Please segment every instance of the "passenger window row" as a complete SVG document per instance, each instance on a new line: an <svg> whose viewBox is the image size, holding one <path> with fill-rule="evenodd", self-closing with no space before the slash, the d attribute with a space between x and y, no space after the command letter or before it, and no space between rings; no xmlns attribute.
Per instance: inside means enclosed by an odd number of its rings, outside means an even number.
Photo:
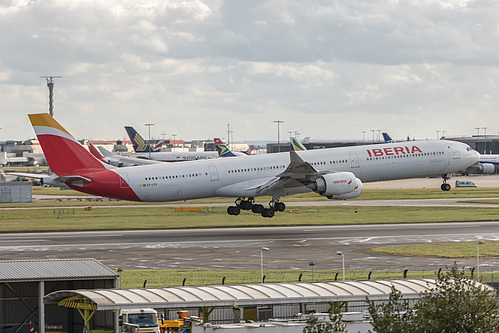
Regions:
<svg viewBox="0 0 499 333"><path fill-rule="evenodd" d="M200 173L191 173L193 174L174 175L164 176L150 177L146 177L145 179L146 181L157 180L166 180L173 179L188 178L199 177L203 175ZM206 177L208 174L209 173L205 173Z"/></svg>

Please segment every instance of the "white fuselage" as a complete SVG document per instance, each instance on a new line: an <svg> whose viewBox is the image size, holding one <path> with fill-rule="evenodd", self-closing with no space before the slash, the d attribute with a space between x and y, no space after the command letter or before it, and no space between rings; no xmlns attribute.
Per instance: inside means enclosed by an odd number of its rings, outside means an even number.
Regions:
<svg viewBox="0 0 499 333"><path fill-rule="evenodd" d="M290 165L290 153L275 153L273 154L248 156L244 158L220 158L216 159L121 168L112 170L123 178L142 201L174 201L216 196L243 197L252 197L260 195L270 195L274 193L258 193L258 186L277 178ZM411 141L393 144L383 144L303 151L297 154L304 160L309 163L320 173L331 173L345 171L352 173L363 182L442 175L459 171L477 162L479 155L466 144L442 140L433 141ZM286 195L311 191L306 186L281 189L281 195Z"/></svg>
<svg viewBox="0 0 499 333"><path fill-rule="evenodd" d="M199 160L212 159L218 157L218 153L215 151L207 151L203 152L153 152L149 153L147 152L134 154L132 157L148 159L165 162L177 162Z"/></svg>

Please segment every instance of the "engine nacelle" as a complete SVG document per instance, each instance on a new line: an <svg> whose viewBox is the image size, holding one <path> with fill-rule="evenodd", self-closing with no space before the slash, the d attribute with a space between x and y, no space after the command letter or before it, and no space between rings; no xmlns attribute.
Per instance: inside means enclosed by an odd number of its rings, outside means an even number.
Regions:
<svg viewBox="0 0 499 333"><path fill-rule="evenodd" d="M348 193L344 194L334 195L327 196L328 199L333 199L340 200L351 199L359 197L361 195L363 187L362 182L357 178L356 177L357 186L353 192Z"/></svg>
<svg viewBox="0 0 499 333"><path fill-rule="evenodd" d="M495 171L495 167L493 164L489 163L477 163L465 169L465 173L472 174L493 174Z"/></svg>
<svg viewBox="0 0 499 333"><path fill-rule="evenodd" d="M358 184L360 184L360 191L362 190L362 186L361 181L357 179L353 173L349 172L340 172L336 173L331 173L323 175L314 182L310 187L314 191L320 194L328 197L332 197L342 195L348 195L354 193L358 188Z"/></svg>

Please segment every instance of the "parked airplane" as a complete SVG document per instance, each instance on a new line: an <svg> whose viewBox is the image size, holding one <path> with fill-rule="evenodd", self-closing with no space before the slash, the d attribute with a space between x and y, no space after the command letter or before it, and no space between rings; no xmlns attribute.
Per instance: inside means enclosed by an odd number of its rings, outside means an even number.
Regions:
<svg viewBox="0 0 499 333"><path fill-rule="evenodd" d="M52 171L58 176L53 180L61 182L76 190L90 194L132 201L175 201L217 196L236 197L235 205L227 208L229 215L238 215L241 209L259 213L265 217L273 217L275 211L283 211L286 205L279 198L289 195L312 191L331 199L350 199L361 195L363 182L441 175L443 179L442 190L450 190L446 175L464 169L478 160L478 154L466 144L442 140L432 141L413 141L399 145L383 144L325 149L249 156L245 158L226 158L109 169L97 159L48 114L44 113L28 115ZM268 209L254 202L254 197L272 195Z"/></svg>
<svg viewBox="0 0 499 333"><path fill-rule="evenodd" d="M214 141L219 157L229 157L244 156L248 155L246 153L236 152L232 152L223 141L219 138L214 138Z"/></svg>
<svg viewBox="0 0 499 333"><path fill-rule="evenodd" d="M98 159L106 163L117 167L134 166L150 164L154 164L168 162L173 162L171 161L162 161L158 160L141 158L130 156L118 155L114 154L105 148L100 146L96 148L89 142L89 151ZM220 139L214 138L215 142L217 145L217 149L220 157L245 156L245 154L241 153L232 153ZM175 161L175 162L179 161L176 158L183 155L171 155L175 157ZM160 154L166 154L165 152Z"/></svg>
<svg viewBox="0 0 499 333"><path fill-rule="evenodd" d="M499 165L499 155L495 154L490 154L486 155L479 155L479 161L471 166L462 171L463 174L492 174L498 171Z"/></svg>
<svg viewBox="0 0 499 333"><path fill-rule="evenodd" d="M133 127L129 126L125 126L125 130L126 130L129 137L132 142L134 150L137 153L154 152L159 152L163 142L162 142L154 147L150 147L152 146L144 140L140 135Z"/></svg>
<svg viewBox="0 0 499 333"><path fill-rule="evenodd" d="M164 163L164 162L159 161L140 158L126 156L113 154L113 153L103 147L98 146L98 151L95 153L91 148L90 151L95 157L104 162L111 165L118 167L133 166L153 164ZM102 158L98 157L102 155Z"/></svg>
<svg viewBox="0 0 499 333"><path fill-rule="evenodd" d="M187 161L203 159L210 159L218 157L220 155L214 151L192 152L161 152L157 149L151 148L134 128L129 126L124 126L127 132L133 145L135 153L132 157L154 160L164 162L170 162Z"/></svg>

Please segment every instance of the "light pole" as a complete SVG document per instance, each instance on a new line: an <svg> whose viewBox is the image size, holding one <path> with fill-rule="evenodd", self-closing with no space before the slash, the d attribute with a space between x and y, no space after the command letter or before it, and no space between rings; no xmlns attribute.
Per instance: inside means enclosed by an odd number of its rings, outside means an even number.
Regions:
<svg viewBox="0 0 499 333"><path fill-rule="evenodd" d="M484 244L484 242L483 241L479 241L479 243L478 241L476 246L477 260L477 280L479 281L480 276L478 275L480 275L479 262L479 245Z"/></svg>
<svg viewBox="0 0 499 333"><path fill-rule="evenodd" d="M480 128L478 127L474 129L477 129L477 138L476 151L479 152L479 138Z"/></svg>
<svg viewBox="0 0 499 333"><path fill-rule="evenodd" d="M176 145L175 137L178 135L176 134L171 134L173 138L172 149L173 147L173 152L175 152L175 143Z"/></svg>
<svg viewBox="0 0 499 333"><path fill-rule="evenodd" d="M439 135L440 131L437 130L436 132L437 134L437 141L439 139Z"/></svg>
<svg viewBox="0 0 499 333"><path fill-rule="evenodd" d="M277 120L273 122L276 123L277 123L277 127L278 131L277 130L278 136L278 152L280 152L280 124L284 122L285 121L280 120Z"/></svg>
<svg viewBox="0 0 499 333"><path fill-rule="evenodd" d="M261 250L261 281L262 285L264 283L263 266L263 252L266 251L270 251L270 249L266 247L262 247Z"/></svg>
<svg viewBox="0 0 499 333"><path fill-rule="evenodd" d="M336 254L341 256L342 258L342 269L343 281L345 281L345 259L344 255L341 251L337 251Z"/></svg>
<svg viewBox="0 0 499 333"><path fill-rule="evenodd" d="M314 262L309 262L309 266L311 266L312 270L312 281L313 283L315 279L314 278L314 266L315 266Z"/></svg>
<svg viewBox="0 0 499 333"><path fill-rule="evenodd" d="M375 130L370 130L372 133L372 140L373 144L375 141L374 137L375 133Z"/></svg>
<svg viewBox="0 0 499 333"><path fill-rule="evenodd" d="M122 268L118 268L117 271L119 273L120 281L120 289L122 289L122 273L123 269Z"/></svg>
<svg viewBox="0 0 499 333"><path fill-rule="evenodd" d="M148 148L149 146L149 159L151 159L151 152L152 148L151 141L150 128L155 124L150 123L146 123L145 126L148 126L149 131Z"/></svg>
<svg viewBox="0 0 499 333"><path fill-rule="evenodd" d="M486 144L487 142L486 139L487 141L486 136L486 131L487 127L483 127L482 129L484 130L484 154L486 154Z"/></svg>

